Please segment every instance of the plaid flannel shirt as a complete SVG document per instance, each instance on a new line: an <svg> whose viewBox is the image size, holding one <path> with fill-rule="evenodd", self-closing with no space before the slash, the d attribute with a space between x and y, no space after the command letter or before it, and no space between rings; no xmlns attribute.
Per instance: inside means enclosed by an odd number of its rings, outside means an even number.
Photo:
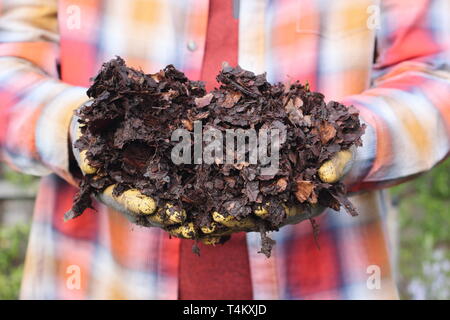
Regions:
<svg viewBox="0 0 450 320"><path fill-rule="evenodd" d="M353 190L358 191L351 199L361 214L357 218L329 210L318 219L321 229L319 250L315 247L309 223L284 227L272 235L278 241L270 260L257 253L259 244L258 235L250 232L247 237L254 299L292 299L331 298L342 299L397 298L397 293L391 270L384 220L387 204L382 188L412 177L431 168L448 155L450 148L450 0L432 0L239 0L235 11L239 19L239 65L258 73L266 71L269 81L308 81L312 89L323 92L327 98L355 105L368 126L363 148L358 149L356 162L348 178ZM119 214L97 203L97 209L67 223L63 223L63 215L70 207L76 188L68 169L68 127L73 110L86 100L86 87L103 62L117 55L124 57L129 64L152 73L171 63L194 79L198 79L201 71L208 14L208 0L0 0L0 153L3 160L22 172L43 176L36 203L22 286L22 298L64 299L69 298L98 298L177 299L179 239L170 239L166 233L156 228L142 228L132 225ZM81 276L80 287L70 285L75 271ZM374 276L380 276L380 286L369 285Z"/></svg>

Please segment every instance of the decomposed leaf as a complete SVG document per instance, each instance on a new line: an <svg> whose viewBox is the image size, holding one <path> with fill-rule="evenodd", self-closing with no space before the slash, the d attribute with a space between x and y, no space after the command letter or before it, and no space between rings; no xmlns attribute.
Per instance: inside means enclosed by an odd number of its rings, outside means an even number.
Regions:
<svg viewBox="0 0 450 320"><path fill-rule="evenodd" d="M322 121L321 125L319 127L320 141L321 139L322 144L326 144L327 143L336 136L336 130L334 126L328 122L326 121Z"/></svg>
<svg viewBox="0 0 450 320"><path fill-rule="evenodd" d="M314 184L310 181L305 181L299 180L297 181L296 182L297 190L295 191L295 195L298 201L302 203L306 201L310 196L314 189Z"/></svg>

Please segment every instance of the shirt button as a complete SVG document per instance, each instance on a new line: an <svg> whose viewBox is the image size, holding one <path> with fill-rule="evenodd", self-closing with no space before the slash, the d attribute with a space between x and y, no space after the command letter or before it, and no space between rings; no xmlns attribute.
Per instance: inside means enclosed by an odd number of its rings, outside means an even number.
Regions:
<svg viewBox="0 0 450 320"><path fill-rule="evenodd" d="M191 40L189 42L188 40L187 47L189 51L195 51L197 48L198 47L195 41Z"/></svg>

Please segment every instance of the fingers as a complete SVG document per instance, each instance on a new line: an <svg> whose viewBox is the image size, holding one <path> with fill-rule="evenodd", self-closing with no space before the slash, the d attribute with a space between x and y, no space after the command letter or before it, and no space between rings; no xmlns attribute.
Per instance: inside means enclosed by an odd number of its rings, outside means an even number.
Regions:
<svg viewBox="0 0 450 320"><path fill-rule="evenodd" d="M201 240L204 244L217 244L221 242L222 236L229 234L231 230L225 230L220 228L219 224L215 222L211 222L209 226L203 226L200 228L200 232L196 229L193 222L187 222L179 226L173 227L168 230L171 235L181 238L188 239L197 239Z"/></svg>
<svg viewBox="0 0 450 320"><path fill-rule="evenodd" d="M217 229L218 225L216 222L211 222L209 225L203 226L201 228L202 233L206 234L210 234L214 233Z"/></svg>
<svg viewBox="0 0 450 320"><path fill-rule="evenodd" d="M318 215L324 211L324 208L321 206L316 206L306 209L300 206L291 206L289 207L283 204L281 204L284 209L286 215L281 225L282 226L289 224L295 224L307 219L309 219ZM270 203L268 202L263 205L257 206L253 213L258 217L262 219L269 219L269 209Z"/></svg>
<svg viewBox="0 0 450 320"><path fill-rule="evenodd" d="M349 168L353 157L353 152L349 150L342 150L337 153L333 158L323 163L321 167L319 168L318 173L319 177L323 182L328 183L334 183L340 180L344 175Z"/></svg>
<svg viewBox="0 0 450 320"><path fill-rule="evenodd" d="M215 244L220 243L222 237L238 231L254 230L256 226L254 219L249 217L238 220L231 215L225 216L217 212L213 212L212 217L213 221L208 224L196 229L193 222L186 222L179 226L169 227L169 233L174 236L186 239L198 239L207 244Z"/></svg>
<svg viewBox="0 0 450 320"><path fill-rule="evenodd" d="M214 211L212 214L212 221L207 225L196 227L193 222L185 222L180 225L167 228L168 232L173 236L185 239L196 239L203 242L204 244L213 245L221 243L223 237L241 231L254 231L258 229L257 218L249 216L239 220L235 217L231 215L227 215ZM309 219L322 213L324 208L319 206L306 210L302 207L297 206L289 207L282 205L286 213L285 219L281 225L298 223L303 220ZM254 214L261 219L265 219L269 217L269 207L270 203L258 207L254 210ZM158 214L151 217L158 217ZM161 219L157 222L161 223Z"/></svg>
<svg viewBox="0 0 450 320"><path fill-rule="evenodd" d="M169 230L169 234L176 237L186 239L197 239L198 235L192 222L188 222L180 226L173 228ZM201 242L207 245L214 245L218 244L222 242L222 237L223 236L220 235L216 236L204 236L199 239Z"/></svg>
<svg viewBox="0 0 450 320"><path fill-rule="evenodd" d="M98 171L97 170L96 168L91 166L88 161L86 156L87 150L83 150L78 154L79 158L78 160L79 166L83 174L94 174Z"/></svg>
<svg viewBox="0 0 450 320"><path fill-rule="evenodd" d="M98 170L90 165L87 159L87 149L80 152L77 148L73 148L73 153L76 159L83 174L95 174ZM82 135L81 130L82 125L78 122L79 116L73 116L70 127L70 135L72 143L79 139Z"/></svg>
<svg viewBox="0 0 450 320"><path fill-rule="evenodd" d="M184 222L187 216L185 210L181 209L178 208L171 204L166 204L165 207L165 213L168 218L168 222L169 221L174 224L180 223Z"/></svg>
<svg viewBox="0 0 450 320"><path fill-rule="evenodd" d="M267 219L269 216L269 210L270 202L268 202L263 205L257 206L254 212L255 215L262 219ZM298 207L288 207L282 204L286 214L286 219L288 219L304 213L304 210L303 210Z"/></svg>
<svg viewBox="0 0 450 320"><path fill-rule="evenodd" d="M144 195L136 189L130 189L125 191L119 195L114 195L113 192L116 185L112 185L107 187L100 196L101 201L119 211L124 212L124 211L134 213L132 214L152 215L156 210L156 204L154 200L150 197Z"/></svg>
<svg viewBox="0 0 450 320"><path fill-rule="evenodd" d="M169 233L173 236L186 239L195 239L197 235L193 222L189 222L169 230Z"/></svg>
<svg viewBox="0 0 450 320"><path fill-rule="evenodd" d="M230 214L226 215L215 211L212 214L212 221L207 225L196 227L193 222L186 222L187 216L186 212L175 205L168 203L158 209L156 203L152 198L145 195L136 189L130 189L125 191L119 195L114 195L114 191L115 185L111 185L105 189L99 197L102 202L120 212L124 213L131 218L138 218L142 220L143 224L147 224L164 228L173 236L188 239L199 239L208 244L216 244L220 242L220 238L229 234L241 231L253 231L258 229L257 218L266 219L269 217L269 203L257 207L254 211L255 216L238 219ZM295 206L291 207L287 207L283 205L286 213L286 218L283 224L289 224L296 223L314 216L321 213L323 208L317 210L307 211L300 207Z"/></svg>
<svg viewBox="0 0 450 320"><path fill-rule="evenodd" d="M114 195L114 189L116 185L111 185L104 190L98 197L101 202L126 215L127 218L133 221L139 218L139 224L150 226L165 227L173 226L184 223L187 217L185 210L180 210L177 206L168 203L158 209L155 200L150 197L143 194L138 189L130 189L123 192L119 195ZM185 237L189 232L184 227L174 231L175 233L179 233Z"/></svg>
<svg viewBox="0 0 450 320"><path fill-rule="evenodd" d="M226 216L216 211L212 213L212 216L213 220L218 223L236 231L245 230L255 229L256 227L255 220L250 217L246 217L238 220L237 218L231 215Z"/></svg>
<svg viewBox="0 0 450 320"><path fill-rule="evenodd" d="M148 220L153 223L160 225L164 225L166 226L183 223L186 219L187 216L185 211L171 204L167 203L162 207L157 210L156 214L148 217Z"/></svg>
<svg viewBox="0 0 450 320"><path fill-rule="evenodd" d="M293 206L289 207L285 206L286 218L283 224L283 225L290 224L296 224L304 220L306 220L314 217L322 213L325 209L324 207L320 206L315 206L307 209L297 206Z"/></svg>

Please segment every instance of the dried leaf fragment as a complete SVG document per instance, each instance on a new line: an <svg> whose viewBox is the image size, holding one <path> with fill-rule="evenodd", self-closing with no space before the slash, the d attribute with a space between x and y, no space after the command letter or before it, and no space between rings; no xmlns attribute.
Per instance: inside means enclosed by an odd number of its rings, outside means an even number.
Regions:
<svg viewBox="0 0 450 320"><path fill-rule="evenodd" d="M326 121L322 121L321 125L319 127L319 133L322 144L326 144L327 143L336 136L336 130L334 126L330 123Z"/></svg>
<svg viewBox="0 0 450 320"><path fill-rule="evenodd" d="M213 94L209 93L202 97L195 98L195 100L194 100L197 107L198 108L202 108L210 104L213 97Z"/></svg>
<svg viewBox="0 0 450 320"><path fill-rule="evenodd" d="M298 201L302 203L306 201L310 196L314 189L314 184L310 181L306 181L298 180L300 181L296 181L297 191L296 189L295 195Z"/></svg>

